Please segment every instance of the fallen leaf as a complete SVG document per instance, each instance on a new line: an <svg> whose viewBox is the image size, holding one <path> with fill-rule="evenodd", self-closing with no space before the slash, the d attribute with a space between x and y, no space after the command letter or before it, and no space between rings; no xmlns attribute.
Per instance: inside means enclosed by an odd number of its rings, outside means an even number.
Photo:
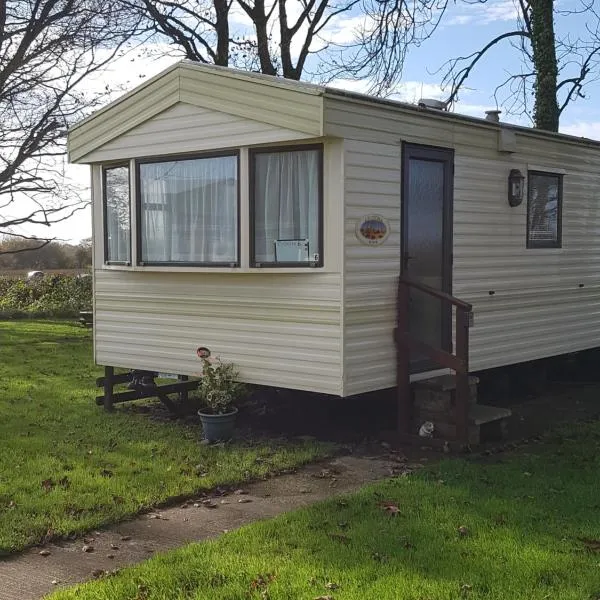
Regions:
<svg viewBox="0 0 600 600"><path fill-rule="evenodd" d="M337 584L332 582L328 582L325 584L325 588L330 590L334 591L340 588L341 587Z"/></svg>
<svg viewBox="0 0 600 600"><path fill-rule="evenodd" d="M40 551L39 554L40 555L44 557L51 555L51 554L50 550L46 549L44 549Z"/></svg>
<svg viewBox="0 0 600 600"><path fill-rule="evenodd" d="M113 543L111 543L110 548L113 550L119 550L119 546Z"/></svg>
<svg viewBox="0 0 600 600"><path fill-rule="evenodd" d="M51 584L53 585L57 585L59 584L59 580L53 579L55 580L52 580Z"/></svg>
<svg viewBox="0 0 600 600"><path fill-rule="evenodd" d="M82 551L85 553L90 553L94 551L94 547L91 545L85 545L82 547Z"/></svg>
<svg viewBox="0 0 600 600"><path fill-rule="evenodd" d="M380 503L380 507L386 512L387 512L392 516L396 516L400 513L400 509L399 508L395 503L387 501L385 501Z"/></svg>
<svg viewBox="0 0 600 600"><path fill-rule="evenodd" d="M233 492L234 495L244 495L248 494L248 491L243 489L238 489Z"/></svg>
<svg viewBox="0 0 600 600"><path fill-rule="evenodd" d="M238 498L238 503L249 503L253 501L249 498L240 498L239 500Z"/></svg>

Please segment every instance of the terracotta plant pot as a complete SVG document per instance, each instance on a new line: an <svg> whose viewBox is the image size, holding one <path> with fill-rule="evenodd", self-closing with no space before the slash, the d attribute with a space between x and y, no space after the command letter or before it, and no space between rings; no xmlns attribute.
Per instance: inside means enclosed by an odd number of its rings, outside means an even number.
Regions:
<svg viewBox="0 0 600 600"><path fill-rule="evenodd" d="M226 441L232 438L235 427L235 421L238 410L235 406L231 412L223 414L209 414L198 411L202 424L204 439L209 442Z"/></svg>

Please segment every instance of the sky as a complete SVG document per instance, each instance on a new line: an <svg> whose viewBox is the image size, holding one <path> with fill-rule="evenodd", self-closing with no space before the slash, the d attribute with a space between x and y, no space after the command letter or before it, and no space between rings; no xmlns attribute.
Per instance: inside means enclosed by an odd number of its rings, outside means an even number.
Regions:
<svg viewBox="0 0 600 600"><path fill-rule="evenodd" d="M450 6L441 24L432 37L421 45L410 49L404 66L402 82L393 92L391 97L408 102L416 102L421 98L445 99L449 93L441 87L445 64L451 58L466 56L479 49L499 34L516 28L516 10L513 0L489 0L484 4L455 3L451 0ZM495 88L511 74L518 73L522 68L519 53L505 40L484 57L472 74L452 111L479 117L485 117L485 110L502 109L501 120L528 126L532 123L525 115L509 114L507 110L514 98L509 90L502 90L494 97ZM90 88L103 87L107 83L120 86L125 90L131 89L163 70L178 59L172 56L165 56L160 47L155 46L149 56L139 52L123 58L95 80L87 83ZM585 98L580 98L566 109L561 118L561 132L600 140L600 82L594 81L585 88ZM48 229L21 229L22 232L43 236L49 235L74 243L91 235L90 210L84 210L65 222ZM341 43L351 40L362 19L358 14L348 14L333 23L328 36ZM556 18L555 27L559 35L568 32L571 36L586 35L587 15L561 15ZM72 165L67 167L68 175L89 190L89 167ZM363 92L369 89L371 82L338 79L331 83L337 87ZM557 0L560 11L566 11L579 5L580 0ZM244 16L238 15L237 26L243 30L246 25Z"/></svg>

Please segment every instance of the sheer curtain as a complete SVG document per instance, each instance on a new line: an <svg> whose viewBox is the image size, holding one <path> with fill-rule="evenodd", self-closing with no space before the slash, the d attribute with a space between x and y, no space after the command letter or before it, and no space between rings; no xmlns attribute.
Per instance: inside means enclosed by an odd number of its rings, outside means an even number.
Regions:
<svg viewBox="0 0 600 600"><path fill-rule="evenodd" d="M106 261L111 262L130 262L130 206L129 183L129 169L125 166L106 169L104 174L106 211Z"/></svg>
<svg viewBox="0 0 600 600"><path fill-rule="evenodd" d="M226 156L159 163L140 164L142 216L142 261L147 262L237 263L238 251L238 241L237 156Z"/></svg>
<svg viewBox="0 0 600 600"><path fill-rule="evenodd" d="M529 237L529 244L551 245L558 243L558 225L560 177L552 174L529 173L528 203Z"/></svg>
<svg viewBox="0 0 600 600"><path fill-rule="evenodd" d="M316 150L298 150L285 152L259 153L255 155L255 223L254 232L255 262L275 262L275 241L280 240L309 240L309 260L314 260L314 256L320 254L319 241L319 206L320 152Z"/></svg>

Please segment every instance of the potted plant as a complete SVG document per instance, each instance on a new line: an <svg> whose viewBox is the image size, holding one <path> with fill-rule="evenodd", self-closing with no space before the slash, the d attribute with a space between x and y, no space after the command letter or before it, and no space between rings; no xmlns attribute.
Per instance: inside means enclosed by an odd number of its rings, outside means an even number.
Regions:
<svg viewBox="0 0 600 600"><path fill-rule="evenodd" d="M209 442L227 440L232 437L238 410L235 404L246 392L246 386L239 379L239 374L234 364L221 361L220 358L210 358L210 351L205 348L199 348L197 353L202 362L202 376L199 382L198 389L204 407L198 411L202 423L204 438Z"/></svg>

